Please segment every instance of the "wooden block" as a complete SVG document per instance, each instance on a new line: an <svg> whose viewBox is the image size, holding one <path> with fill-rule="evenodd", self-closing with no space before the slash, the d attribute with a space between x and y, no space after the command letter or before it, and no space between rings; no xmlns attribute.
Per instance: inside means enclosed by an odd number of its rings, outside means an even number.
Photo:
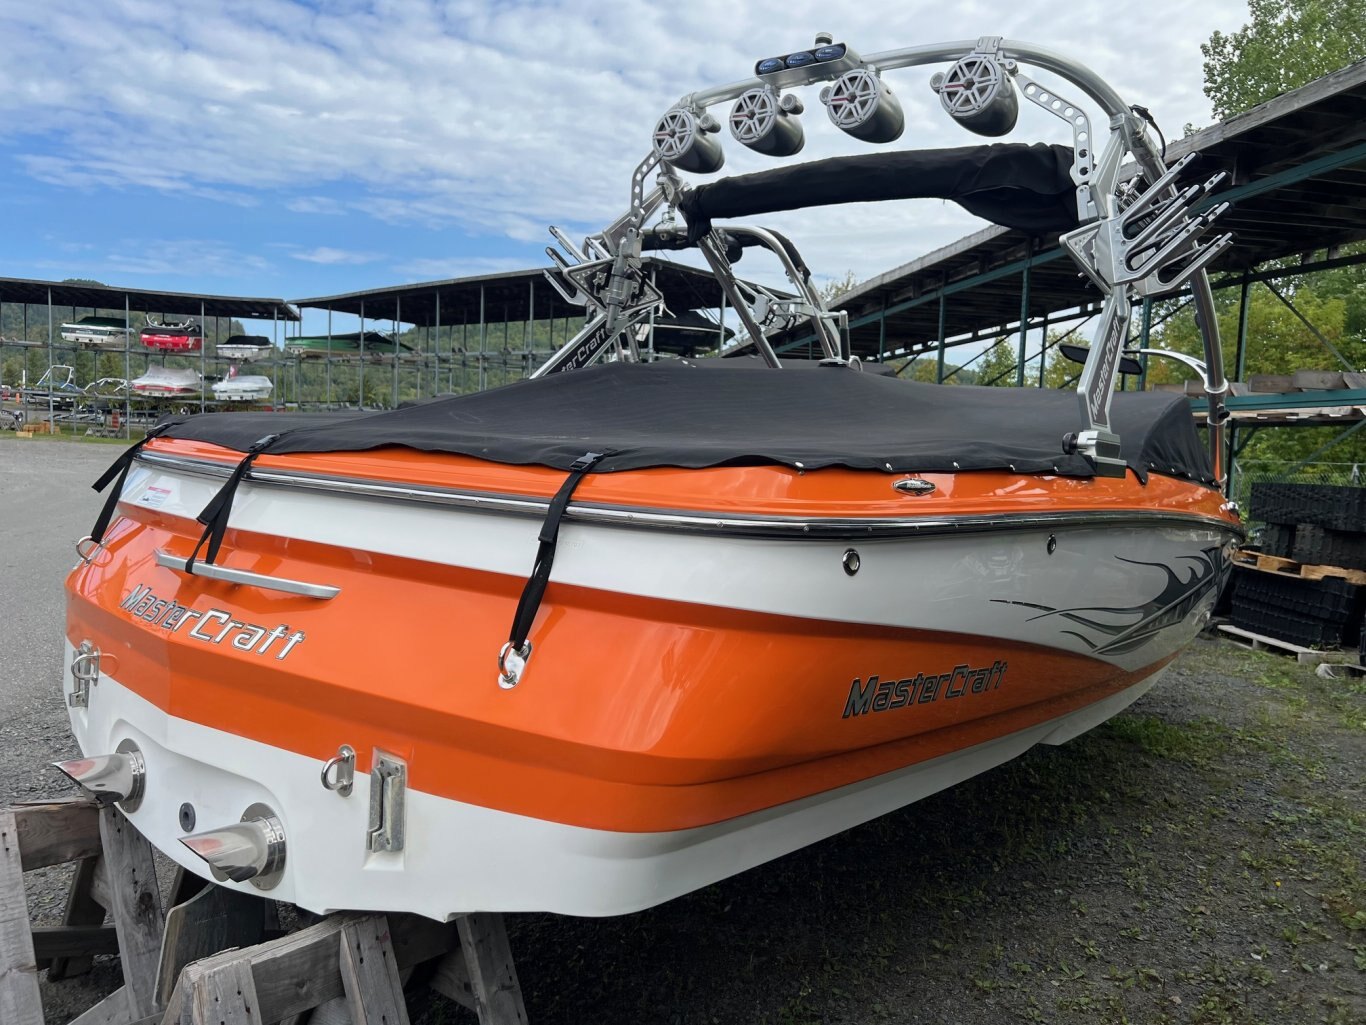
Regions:
<svg viewBox="0 0 1366 1025"><path fill-rule="evenodd" d="M110 806L101 811L100 824L108 882L109 910L118 935L121 964L132 1018L144 1017L157 1012L157 983L164 918L150 845L117 808Z"/></svg>
<svg viewBox="0 0 1366 1025"><path fill-rule="evenodd" d="M1366 389L1366 373L1343 372L1343 382L1346 389L1357 390Z"/></svg>
<svg viewBox="0 0 1366 1025"><path fill-rule="evenodd" d="M265 1025L266 1020L261 1015L250 962L239 957L206 973L197 981L190 1001L192 1025Z"/></svg>
<svg viewBox="0 0 1366 1025"><path fill-rule="evenodd" d="M1251 374L1246 382L1253 393L1280 393L1291 392L1294 388L1293 379L1291 375Z"/></svg>
<svg viewBox="0 0 1366 1025"><path fill-rule="evenodd" d="M30 929L21 860L19 835L14 810L0 810L0 1021L7 1025L43 1025L44 1019L37 977L36 961Z"/></svg>
<svg viewBox="0 0 1366 1025"><path fill-rule="evenodd" d="M527 1025L527 1016L502 916L493 912L458 916L456 920L461 947L470 978L470 986L481 1025Z"/></svg>
<svg viewBox="0 0 1366 1025"><path fill-rule="evenodd" d="M211 883L189 900L174 907L167 913L159 958L156 993L157 1006L166 1006L182 969L187 965L228 949L255 945L264 939L265 902L262 898Z"/></svg>
<svg viewBox="0 0 1366 1025"><path fill-rule="evenodd" d="M93 897L93 884L98 858L87 857L78 863L72 877L63 918L63 927L101 927L106 915L105 907ZM110 952L101 949L91 951L49 955L54 959L48 966L48 981L55 981L88 973L92 965L90 954ZM110 926L109 933L114 934Z"/></svg>
<svg viewBox="0 0 1366 1025"><path fill-rule="evenodd" d="M1300 569L1300 575L1306 579L1313 580L1320 580L1326 578L1339 578L1355 585L1361 585L1366 584L1366 571L1339 567L1315 565L1303 565Z"/></svg>
<svg viewBox="0 0 1366 1025"><path fill-rule="evenodd" d="M167 1006L167 1025L177 1022L170 1014L186 1004L198 977L227 961L245 959L251 964L262 1021L276 1022L344 995L339 958L341 929L348 923L364 919L364 915L338 914L299 931L253 947L223 953L186 966ZM390 916L392 945L399 970L444 955L456 944L451 926L415 916Z"/></svg>
<svg viewBox="0 0 1366 1025"><path fill-rule="evenodd" d="M1345 387L1342 371L1299 370L1292 373L1292 384L1295 389L1307 391L1334 390L1340 390Z"/></svg>
<svg viewBox="0 0 1366 1025"><path fill-rule="evenodd" d="M438 962L428 983L431 989L460 1005L477 1012L477 1007L471 987L469 971L462 951L458 950L443 958Z"/></svg>
<svg viewBox="0 0 1366 1025"><path fill-rule="evenodd" d="M89 957L98 954L118 954L117 934L113 925L95 925L33 926L31 932L36 957L40 963L56 959L63 961Z"/></svg>
<svg viewBox="0 0 1366 1025"><path fill-rule="evenodd" d="M346 999L354 1025L410 1025L390 935L387 917L383 915L371 915L359 921L350 922L343 927L340 934L339 967Z"/></svg>
<svg viewBox="0 0 1366 1025"><path fill-rule="evenodd" d="M131 1013L128 1006L128 999L126 987L121 987L71 1021L68 1025L128 1025L131 1019Z"/></svg>
<svg viewBox="0 0 1366 1025"><path fill-rule="evenodd" d="M100 854L99 805L85 797L66 800L16 805L13 810L17 827L23 870L27 871L75 860L93 857Z"/></svg>
<svg viewBox="0 0 1366 1025"><path fill-rule="evenodd" d="M91 881L91 896L102 907L109 911L112 901L109 892L109 883L107 867L103 857L96 858Z"/></svg>

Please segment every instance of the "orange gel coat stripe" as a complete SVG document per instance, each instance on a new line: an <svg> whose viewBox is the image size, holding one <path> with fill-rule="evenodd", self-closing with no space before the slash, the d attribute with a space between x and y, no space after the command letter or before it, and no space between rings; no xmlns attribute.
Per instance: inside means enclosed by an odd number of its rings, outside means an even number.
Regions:
<svg viewBox="0 0 1366 1025"><path fill-rule="evenodd" d="M660 831L704 825L825 791L1045 722L1123 689L1158 667L1128 674L1098 660L1014 642L818 621L674 602L552 584L537 623L537 655L521 686L509 693L496 688L490 638L503 638L523 581L516 578L266 536L229 530L226 549L246 556L258 570L308 578L321 570L347 594L365 594L363 613L344 602L323 602L191 577L154 565L156 547L187 554L198 525L127 506L128 516L110 532L108 552L73 573L68 630L73 642L87 637L117 662L119 681L171 715L321 760L349 742L366 772L373 747L407 758L411 787L439 796L557 822L618 831ZM133 620L118 604L140 584L195 609L223 608L247 622L305 628L309 637L285 661L199 641ZM851 681L870 673L946 672L963 662L982 669L1000 658L1010 664L1000 689L851 719L841 718Z"/></svg>

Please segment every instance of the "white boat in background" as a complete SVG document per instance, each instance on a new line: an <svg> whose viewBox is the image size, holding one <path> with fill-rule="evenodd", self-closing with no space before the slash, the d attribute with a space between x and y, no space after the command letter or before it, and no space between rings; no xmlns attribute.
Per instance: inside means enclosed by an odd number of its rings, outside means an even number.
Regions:
<svg viewBox="0 0 1366 1025"><path fill-rule="evenodd" d="M62 324L60 330L63 340L86 347L112 349L120 349L127 348L131 333L126 320L121 318L94 316L86 316L75 322Z"/></svg>
<svg viewBox="0 0 1366 1025"><path fill-rule="evenodd" d="M197 396L202 392L202 377L196 370L154 366L148 368L146 373L130 382L131 389L135 395L143 397L174 397Z"/></svg>
<svg viewBox="0 0 1366 1025"><path fill-rule="evenodd" d="M250 362L266 358L273 352L274 347L269 337L257 335L234 335L216 346L216 353L219 357L239 361Z"/></svg>
<svg viewBox="0 0 1366 1025"><path fill-rule="evenodd" d="M247 402L262 401L269 398L273 389L273 382L269 377L262 375L237 375L234 367L227 378L216 382L211 386L213 395L216 400L234 402Z"/></svg>

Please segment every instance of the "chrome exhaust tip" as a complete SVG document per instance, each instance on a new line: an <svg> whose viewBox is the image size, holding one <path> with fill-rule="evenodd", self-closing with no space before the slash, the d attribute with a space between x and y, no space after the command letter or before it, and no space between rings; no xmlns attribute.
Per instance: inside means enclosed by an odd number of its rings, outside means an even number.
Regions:
<svg viewBox="0 0 1366 1025"><path fill-rule="evenodd" d="M125 812L135 811L141 802L145 787L146 770L143 756L136 746L129 741L123 741L116 754L88 757L51 763L102 804L118 803Z"/></svg>
<svg viewBox="0 0 1366 1025"><path fill-rule="evenodd" d="M271 889L278 883L283 873L286 845L282 823L268 806L257 804L247 809L239 823L182 837L180 841L186 848L206 862L217 879L249 883L261 889Z"/></svg>

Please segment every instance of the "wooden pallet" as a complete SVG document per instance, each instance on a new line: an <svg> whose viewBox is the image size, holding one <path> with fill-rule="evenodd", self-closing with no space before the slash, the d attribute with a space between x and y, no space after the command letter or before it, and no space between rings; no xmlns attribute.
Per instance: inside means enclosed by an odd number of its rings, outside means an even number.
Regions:
<svg viewBox="0 0 1366 1025"><path fill-rule="evenodd" d="M429 987L475 1012L481 1025L527 1025L522 996L501 914L468 914L446 924L412 915L336 914L296 932L265 938L278 927L277 905L265 897L211 884L181 872L172 887L172 909L163 913L150 845L116 808L81 799L0 808L0 1025L44 1025L37 971L47 967L49 981L86 970L93 954L119 953L125 985L74 1019L69 1025L260 1025L299 1021L321 1007L324 1019L362 1025L409 1025L403 982L417 965L428 964ZM23 872L73 861L77 863L63 926L36 928L29 923Z"/></svg>
<svg viewBox="0 0 1366 1025"><path fill-rule="evenodd" d="M1308 580L1319 580L1327 578L1340 578L1357 585L1366 585L1366 571L1362 570L1328 566L1303 564L1291 559L1271 555L1250 550L1240 550L1235 561L1241 565L1264 571L1299 577Z"/></svg>
<svg viewBox="0 0 1366 1025"><path fill-rule="evenodd" d="M1231 624L1224 623L1218 625L1217 630L1236 642L1254 650L1270 650L1295 656L1298 663L1306 665L1313 665L1321 663L1339 663L1356 659L1357 655L1356 651L1314 649L1277 638L1255 633Z"/></svg>

